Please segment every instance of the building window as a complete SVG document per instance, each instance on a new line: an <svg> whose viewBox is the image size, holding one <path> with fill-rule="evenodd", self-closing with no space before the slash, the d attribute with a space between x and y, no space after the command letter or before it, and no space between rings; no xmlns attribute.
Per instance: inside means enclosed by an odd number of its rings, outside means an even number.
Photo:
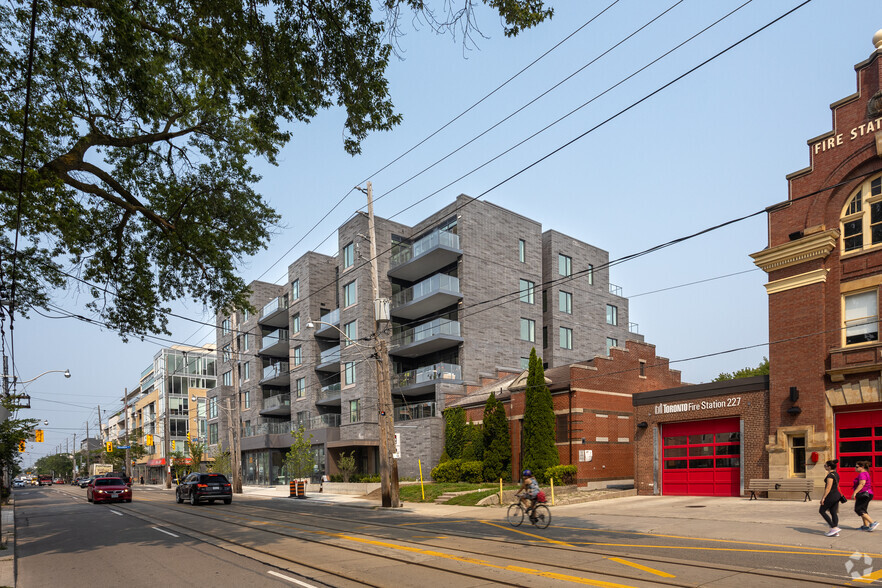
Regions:
<svg viewBox="0 0 882 588"><path fill-rule="evenodd" d="M302 346L298 346L293 349L293 360L294 366L300 366L302 363Z"/></svg>
<svg viewBox="0 0 882 588"><path fill-rule="evenodd" d="M299 399L305 397L305 378L298 378L295 382L295 397Z"/></svg>
<svg viewBox="0 0 882 588"><path fill-rule="evenodd" d="M208 404L208 418L210 419L217 418L217 397L210 397Z"/></svg>
<svg viewBox="0 0 882 588"><path fill-rule="evenodd" d="M806 471L806 440L805 436L791 436L789 439L791 470L791 477L805 477Z"/></svg>
<svg viewBox="0 0 882 588"><path fill-rule="evenodd" d="M299 314L295 314L292 318L292 333L299 333L301 329L300 322L300 316Z"/></svg>
<svg viewBox="0 0 882 588"><path fill-rule="evenodd" d="M593 264L589 264L588 267L588 274L587 272L588 280L588 284L593 286L594 282L593 269Z"/></svg>
<svg viewBox="0 0 882 588"><path fill-rule="evenodd" d="M244 381L246 381L250 379L250 363L245 361L242 365L243 382Z"/></svg>
<svg viewBox="0 0 882 588"><path fill-rule="evenodd" d="M529 368L529 358L527 357L521 357L520 360L520 368L523 370L528 370Z"/></svg>
<svg viewBox="0 0 882 588"><path fill-rule="evenodd" d="M299 411L296 416L296 426L298 430L307 430L309 427L309 415L308 411Z"/></svg>
<svg viewBox="0 0 882 588"><path fill-rule="evenodd" d="M244 333L242 336L242 351L246 351L250 349L249 338L250 340L248 333Z"/></svg>
<svg viewBox="0 0 882 588"><path fill-rule="evenodd" d="M354 400L350 400L349 405L349 423L356 423L360 421L360 402L359 398Z"/></svg>
<svg viewBox="0 0 882 588"><path fill-rule="evenodd" d="M844 311L845 345L851 345L878 340L878 321L877 290L873 290L844 296Z"/></svg>
<svg viewBox="0 0 882 588"><path fill-rule="evenodd" d="M535 321L530 319L522 318L520 320L520 336L521 340L535 342Z"/></svg>
<svg viewBox="0 0 882 588"><path fill-rule="evenodd" d="M572 293L567 292L563 291L559 291L559 310L567 314L572 314L572 301L573 297Z"/></svg>
<svg viewBox="0 0 882 588"><path fill-rule="evenodd" d="M350 241L343 249L343 269L345 270L354 265L355 250L354 249L354 243Z"/></svg>
<svg viewBox="0 0 882 588"><path fill-rule="evenodd" d="M228 343L228 345L225 345L222 349L222 360L223 362L227 362L231 361L232 357L231 352L231 347Z"/></svg>
<svg viewBox="0 0 882 588"><path fill-rule="evenodd" d="M232 386L232 370L225 372L222 377L222 384L226 386Z"/></svg>
<svg viewBox="0 0 882 588"><path fill-rule="evenodd" d="M208 445L215 445L219 442L218 435L218 423L213 423L208 425Z"/></svg>
<svg viewBox="0 0 882 588"><path fill-rule="evenodd" d="M243 322L244 322L248 321L250 317L250 313L248 309L243 309Z"/></svg>
<svg viewBox="0 0 882 588"><path fill-rule="evenodd" d="M343 369L343 384L346 386L351 385L355 383L355 362L345 362Z"/></svg>
<svg viewBox="0 0 882 588"><path fill-rule="evenodd" d="M520 301L526 303L530 304L534 304L534 289L535 285L534 282L522 279L520 279L519 283Z"/></svg>
<svg viewBox="0 0 882 588"><path fill-rule="evenodd" d="M251 406L251 398L250 391L245 391L243 394L244 409L249 409Z"/></svg>
<svg viewBox="0 0 882 588"><path fill-rule="evenodd" d="M548 347L548 328L547 326L543 326L542 336L543 340L543 349L547 349Z"/></svg>
<svg viewBox="0 0 882 588"><path fill-rule="evenodd" d="M345 336L343 340L341 340L341 347L345 347L353 342L357 340L357 320L344 324L343 328L343 332Z"/></svg>
<svg viewBox="0 0 882 588"><path fill-rule="evenodd" d="M617 326L618 324L617 307L613 305L606 305L606 322L610 325Z"/></svg>
<svg viewBox="0 0 882 588"><path fill-rule="evenodd" d="M524 239L519 239L518 244L518 254L520 262L525 263L526 249L526 243Z"/></svg>
<svg viewBox="0 0 882 588"><path fill-rule="evenodd" d="M300 298L299 287L299 279L297 279L291 282L291 296L292 300L296 300Z"/></svg>
<svg viewBox="0 0 882 588"><path fill-rule="evenodd" d="M617 339L608 337L606 339L606 355L609 356L611 348L616 347L618 346L618 342Z"/></svg>
<svg viewBox="0 0 882 588"><path fill-rule="evenodd" d="M356 284L356 280L347 284L343 288L343 306L346 307L350 306L356 303L357 299Z"/></svg>
<svg viewBox="0 0 882 588"><path fill-rule="evenodd" d="M251 437L252 435L252 431L251 422L251 420L244 421L244 436L247 437Z"/></svg>
<svg viewBox="0 0 882 588"><path fill-rule="evenodd" d="M642 377L646 377L645 373L646 363L645 361L641 360L639 362L639 376Z"/></svg>
<svg viewBox="0 0 882 588"><path fill-rule="evenodd" d="M561 414L559 415L555 415L555 443L565 443L569 441L569 414Z"/></svg>
<svg viewBox="0 0 882 588"><path fill-rule="evenodd" d="M841 219L842 247L845 252L858 250L877 245L882 243L882 177L877 177L863 183L852 196L847 203L842 213ZM864 238L869 234L869 239Z"/></svg>
<svg viewBox="0 0 882 588"><path fill-rule="evenodd" d="M547 290L543 290L542 293L542 309L543 313L548 311L548 299Z"/></svg>
<svg viewBox="0 0 882 588"><path fill-rule="evenodd" d="M226 335L230 334L231 330L231 323L230 319L224 319L222 322L221 328L222 332L222 335Z"/></svg>
<svg viewBox="0 0 882 588"><path fill-rule="evenodd" d="M560 327L559 333L560 339L560 347L563 349L573 349L572 334L573 333L572 329L564 327Z"/></svg>
<svg viewBox="0 0 882 588"><path fill-rule="evenodd" d="M572 258L563 254L559 254L559 275L566 277L572 275Z"/></svg>

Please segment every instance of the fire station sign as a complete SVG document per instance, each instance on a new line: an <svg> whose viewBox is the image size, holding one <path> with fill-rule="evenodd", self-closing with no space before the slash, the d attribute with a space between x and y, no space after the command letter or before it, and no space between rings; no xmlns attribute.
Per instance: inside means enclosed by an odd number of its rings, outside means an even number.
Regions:
<svg viewBox="0 0 882 588"><path fill-rule="evenodd" d="M721 399L704 400L693 402L667 403L660 403L655 405L654 415L690 412L698 412L706 410L726 408L735 408L741 405L742 396L734 396Z"/></svg>

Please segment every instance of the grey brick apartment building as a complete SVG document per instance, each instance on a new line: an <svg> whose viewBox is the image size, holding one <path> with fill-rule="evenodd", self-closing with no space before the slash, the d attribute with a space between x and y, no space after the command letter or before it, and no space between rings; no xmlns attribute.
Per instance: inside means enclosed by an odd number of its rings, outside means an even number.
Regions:
<svg viewBox="0 0 882 588"><path fill-rule="evenodd" d="M404 477L417 476L420 462L425 476L437 463L443 448L443 409L447 398L454 399L498 369L523 370L533 346L550 368L608 353L609 347L644 338L628 329L628 302L608 280L608 252L554 231L543 232L540 223L485 201L462 196L413 227L376 217L379 296L391 299L391 323L379 334L387 340L390 358L395 430L400 439L399 473ZM289 266L287 284L251 283L251 301L256 314L217 315L218 387L208 393L208 446L229 448L231 423L240 423L243 476L246 484L271 484L287 482L282 461L292 442L291 430L301 424L312 438L317 467L315 474L336 473L339 454L354 452L361 472L378 472L377 367L370 338L374 331L368 217L359 213L338 229L338 256L308 252Z"/></svg>

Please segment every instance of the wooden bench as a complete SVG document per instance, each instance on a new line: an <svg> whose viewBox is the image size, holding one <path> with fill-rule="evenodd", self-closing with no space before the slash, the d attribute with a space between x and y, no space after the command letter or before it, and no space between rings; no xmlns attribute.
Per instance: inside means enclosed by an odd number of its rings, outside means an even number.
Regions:
<svg viewBox="0 0 882 588"><path fill-rule="evenodd" d="M803 492L805 495L804 501L811 501L810 493L814 490L815 485L813 479L797 478L789 478L787 479L751 479L749 483L748 489L751 493L750 500L757 499L756 492L780 491L787 492Z"/></svg>

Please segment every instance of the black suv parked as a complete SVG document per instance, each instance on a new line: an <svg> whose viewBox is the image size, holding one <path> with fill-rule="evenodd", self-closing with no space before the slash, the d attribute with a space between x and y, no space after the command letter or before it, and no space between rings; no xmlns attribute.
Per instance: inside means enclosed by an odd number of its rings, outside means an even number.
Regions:
<svg viewBox="0 0 882 588"><path fill-rule="evenodd" d="M223 474L211 473L191 473L176 489L175 494L176 502L181 503L188 499L190 504L195 506L201 501L206 501L213 503L217 500L222 500L226 504L230 504L232 500L232 486Z"/></svg>

